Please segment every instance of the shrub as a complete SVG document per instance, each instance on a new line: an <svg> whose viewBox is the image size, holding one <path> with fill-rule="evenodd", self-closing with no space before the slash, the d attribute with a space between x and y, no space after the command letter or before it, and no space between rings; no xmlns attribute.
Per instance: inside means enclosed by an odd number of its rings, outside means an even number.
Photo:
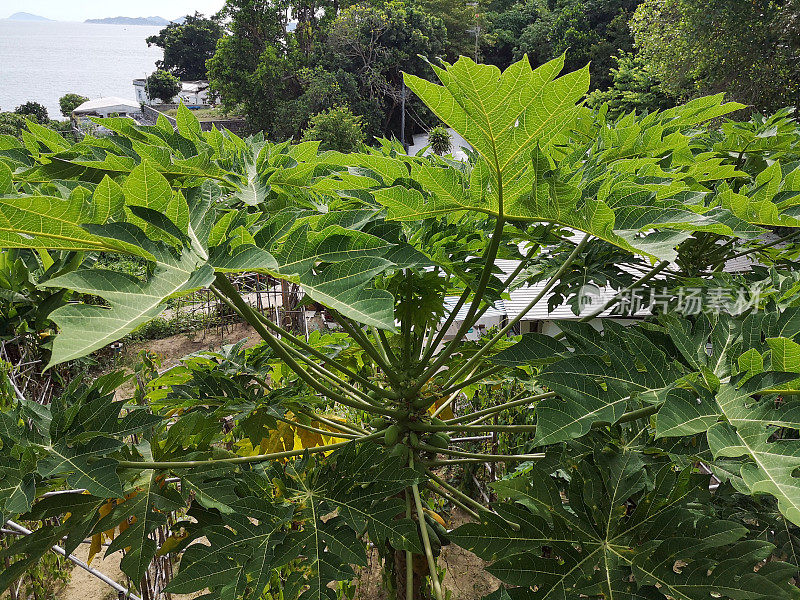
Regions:
<svg viewBox="0 0 800 600"><path fill-rule="evenodd" d="M70 93L63 96L59 100L61 114L65 117L69 118L74 110L83 103L89 100L87 97L74 93Z"/></svg>
<svg viewBox="0 0 800 600"><path fill-rule="evenodd" d="M47 110L41 103L29 101L17 107L14 112L19 115L30 116L34 117L36 121L41 124L46 124L50 121Z"/></svg>
<svg viewBox="0 0 800 600"><path fill-rule="evenodd" d="M165 103L170 103L181 90L181 83L179 79L170 73L164 70L157 70L147 77L146 84L147 95L151 100L158 99Z"/></svg>
<svg viewBox="0 0 800 600"><path fill-rule="evenodd" d="M450 132L445 126L438 126L431 129L428 134L428 142L433 152L441 156L451 151L452 145Z"/></svg>
<svg viewBox="0 0 800 600"><path fill-rule="evenodd" d="M338 106L319 113L311 117L309 126L303 134L303 140L313 140L321 142L321 150L333 150L341 152L355 152L365 140L365 135L361 117L354 115L347 106Z"/></svg>

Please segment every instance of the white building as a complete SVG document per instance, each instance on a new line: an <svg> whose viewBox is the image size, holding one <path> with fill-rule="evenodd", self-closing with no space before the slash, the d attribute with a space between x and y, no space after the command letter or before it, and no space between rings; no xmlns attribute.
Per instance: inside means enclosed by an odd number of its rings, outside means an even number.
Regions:
<svg viewBox="0 0 800 600"><path fill-rule="evenodd" d="M81 104L72 111L72 118L78 121L87 119L91 116L107 118L111 116L134 117L141 113L141 107L139 103L132 100L128 100L117 97L104 97L99 99L89 100Z"/></svg>
<svg viewBox="0 0 800 600"><path fill-rule="evenodd" d="M91 133L97 136L111 135L111 131L91 121L91 117L107 118L112 117L125 117L139 122L142 114L141 106L137 102L116 97L105 97L85 102L72 111L71 115L72 127L75 132L80 134Z"/></svg>
<svg viewBox="0 0 800 600"><path fill-rule="evenodd" d="M178 94L177 99L182 102L190 108L209 105L211 101L209 90L209 82L204 80L199 80L195 81L181 81L182 89ZM133 82L137 102L149 105L154 104L161 103L159 99L150 99L147 93L146 84L146 79L134 79Z"/></svg>
<svg viewBox="0 0 800 600"><path fill-rule="evenodd" d="M116 97L104 97L85 102L74 109L71 114L72 128L78 134L90 133L97 136L111 135L111 130L98 125L90 119L93 117L105 118L112 117L124 117L132 119L138 123L141 118L142 112L141 107L137 102Z"/></svg>

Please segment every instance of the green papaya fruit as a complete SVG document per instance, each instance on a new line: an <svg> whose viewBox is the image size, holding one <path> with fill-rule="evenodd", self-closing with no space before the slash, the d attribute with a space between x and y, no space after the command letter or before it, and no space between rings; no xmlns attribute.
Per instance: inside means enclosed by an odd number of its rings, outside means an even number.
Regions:
<svg viewBox="0 0 800 600"><path fill-rule="evenodd" d="M438 536L433 528L428 523L426 518L425 521L425 525L431 547L435 556L438 556L441 550L442 544Z"/></svg>
<svg viewBox="0 0 800 600"><path fill-rule="evenodd" d="M370 422L370 426L378 430L386 428L390 424L386 419L379 417L375 417Z"/></svg>
<svg viewBox="0 0 800 600"><path fill-rule="evenodd" d="M435 531L440 542L441 546L448 546L451 542L448 536L447 530L436 520L426 513L425 516L426 523Z"/></svg>
<svg viewBox="0 0 800 600"><path fill-rule="evenodd" d="M444 449L448 448L450 443L450 439L448 435L443 432L436 432L427 438L428 444L434 447Z"/></svg>
<svg viewBox="0 0 800 600"><path fill-rule="evenodd" d="M384 436L384 442L386 446L394 446L398 442L400 435L401 431L398 425L394 424L386 429Z"/></svg>

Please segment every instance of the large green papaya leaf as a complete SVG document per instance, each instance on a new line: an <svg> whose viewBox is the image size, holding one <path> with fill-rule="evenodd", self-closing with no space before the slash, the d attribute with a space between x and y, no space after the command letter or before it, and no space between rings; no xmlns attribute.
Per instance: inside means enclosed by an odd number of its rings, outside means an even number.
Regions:
<svg viewBox="0 0 800 600"><path fill-rule="evenodd" d="M292 506L273 506L261 500L250 498L238 501L236 513L226 516L225 525L215 525L204 530L208 544L192 544L183 555L179 572L165 590L172 593L189 593L200 590L212 589L206 598L261 598L275 568L284 564L276 554L286 535L285 528L292 516Z"/></svg>
<svg viewBox="0 0 800 600"><path fill-rule="evenodd" d="M798 377L798 372L782 373L768 371L752 376L739 386L733 383L724 383L715 395L701 389L696 391L680 390L668 395L657 416L656 429L658 437L688 436L706 432L710 448L715 457L745 458L740 475L751 494L769 494L777 498L779 508L786 518L796 524L800 523L800 487L794 474L800 466L800 440L774 438L781 428L792 430L800 429L800 405L795 401L780 403L775 400L781 388Z"/></svg>
<svg viewBox="0 0 800 600"><path fill-rule="evenodd" d="M54 342L50 366L88 354L119 339L160 314L164 309L167 298L211 285L214 277L214 269L191 249L186 248L179 254L163 243L151 241L142 231L128 224L113 224L95 229L114 239L120 239L130 244L137 244L155 258L156 267L145 282L124 273L95 269L82 269L48 280L46 286L64 288L103 298L110 306L79 304L63 306L51 313L50 318L59 328L59 334Z"/></svg>
<svg viewBox="0 0 800 600"><path fill-rule="evenodd" d="M276 255L279 264L275 272L280 277L298 283L310 297L362 323L388 329L394 328L394 300L391 294L384 290L372 289L370 284L377 275L392 267L393 263L383 257L395 245L380 238L361 231L348 230L338 225L331 225L318 232L311 231L307 224L291 231L281 243ZM320 267L320 263L331 263Z"/></svg>
<svg viewBox="0 0 800 600"><path fill-rule="evenodd" d="M204 529L203 533L210 544L191 544L181 559L181 569L167 590L177 593L188 593L209 588L211 598L260 598L275 569L299 559L303 569L293 569L283 588L284 596L306 600L335 600L336 593L329 583L353 578L352 565L366 565L365 547L360 538L365 532L375 544L391 543L395 548L422 552L415 522L402 517L406 505L397 495L407 486L419 480L419 474L401 465L399 459L389 457L373 444L357 445L353 443L314 464L307 459L268 470L269 477L254 476L258 487L275 491L277 498L274 505L264 502L264 498L246 497L233 504L234 512L225 516L225 524Z"/></svg>
<svg viewBox="0 0 800 600"><path fill-rule="evenodd" d="M464 136L478 153L465 170L420 159L408 159L413 187L400 178L373 192L376 200L388 208L388 219L414 220L473 211L523 221L556 223L591 234L628 251L671 261L675 256L674 248L694 232L703 231L752 239L762 231L740 212L734 214L728 207L686 202L680 195L710 191L702 184L742 174L710 152L685 161L691 139L678 131L695 123L736 109L738 105L723 105L721 97L709 99L683 114L645 125L632 116L630 127L594 129L595 147L587 147L584 140L575 141L567 131L583 113L576 105L588 88L588 70L557 77L563 66L563 56L533 70L526 57L501 73L496 67L478 65L463 57L453 65L433 68L443 85L437 85L413 76L406 76L407 84L442 120ZM565 140L572 153L567 155L562 147Z"/></svg>
<svg viewBox="0 0 800 600"><path fill-rule="evenodd" d="M738 319L725 315L712 319L701 317L693 323L674 316L661 319L686 364L697 371L691 382L662 396L664 401L656 417L656 433L658 437L690 436L705 433L714 457L742 459L740 476L751 494L769 494L777 497L779 509L791 522L800 523L800 487L794 474L800 466L800 445L789 432L800 429L800 409L794 400L800 369L800 346L793 340L800 332L799 309L790 308L781 313L773 311L757 312ZM788 400L778 401L783 394Z"/></svg>
<svg viewBox="0 0 800 600"><path fill-rule="evenodd" d="M124 241L92 234L84 229L81 225L105 222L107 215L104 211L97 217L94 205L81 200L42 196L0 197L0 246L7 248L41 248L63 250L72 250L125 252L151 258L148 254L137 245Z"/></svg>
<svg viewBox="0 0 800 600"><path fill-rule="evenodd" d="M497 495L512 502L492 505L496 513L483 513L481 523L466 523L453 532L452 540L493 563L486 569L507 584L518 587L509 590L510 597L535 600L589 597L620 598L659 598L704 599L710 596L741 599L793 598L790 583L793 566L776 562L765 571L753 569L774 549L769 543L744 540L746 528L732 521L718 520L709 509L708 477L693 475L688 470L677 473L668 465L655 472L652 483L644 464L635 452L605 449L573 471L563 499L552 479L536 469L511 485L497 485Z"/></svg>
<svg viewBox="0 0 800 600"><path fill-rule="evenodd" d="M445 68L433 67L443 85L437 85L412 75L405 75L406 84L446 123L455 129L487 162L497 181L518 172L535 144L546 145L575 119L577 112L577 103L589 89L589 73L587 68L557 78L564 65L563 55L533 70L526 56L502 73L497 67L477 64L463 56L456 63Z"/></svg>
<svg viewBox="0 0 800 600"><path fill-rule="evenodd" d="M654 343L634 327L627 328L607 321L602 334L587 324L561 323L573 352L562 352L561 356L550 360L534 378L537 383L557 393L556 397L541 400L536 407L537 428L534 443L538 445L546 445L585 435L594 423L615 423L632 403L642 400L652 402L663 389L672 386L686 371ZM534 364L542 360L542 345L535 343L536 338L527 337L517 344L501 352L493 359L502 364L521 364L524 360Z"/></svg>
<svg viewBox="0 0 800 600"><path fill-rule="evenodd" d="M358 533L366 532L377 545L388 541L397 549L422 552L415 524L410 519L398 518L405 509L405 503L396 495L407 487L419 481L419 474L401 464L401 460L388 456L378 445L366 444L350 444L330 457L313 475L296 470L292 478L286 480L287 497L306 507L304 515L309 528L319 526L313 519L326 515L325 509L335 509L353 531ZM313 501L313 506L305 504Z"/></svg>

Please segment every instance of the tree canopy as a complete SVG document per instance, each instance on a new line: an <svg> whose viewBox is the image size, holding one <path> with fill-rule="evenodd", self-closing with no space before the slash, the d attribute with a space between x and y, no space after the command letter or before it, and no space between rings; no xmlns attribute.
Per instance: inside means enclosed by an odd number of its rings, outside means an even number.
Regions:
<svg viewBox="0 0 800 600"><path fill-rule="evenodd" d="M146 88L147 94L150 99L159 99L165 103L170 103L182 89L181 82L179 79L167 71L159 69L148 76L146 80Z"/></svg>
<svg viewBox="0 0 800 600"><path fill-rule="evenodd" d="M631 27L639 53L672 96L684 99L711 93L724 92L732 98L766 112L771 112L790 105L797 106L800 96L800 64L796 58L800 46L800 31L797 26L800 6L795 0L758 0L743 2L736 0L644 0L631 21Z"/></svg>
<svg viewBox="0 0 800 600"><path fill-rule="evenodd" d="M182 23L172 22L157 34L147 38L148 46L156 46L163 49L163 59L157 62L158 68L165 70L182 80L203 80L207 78L206 62L214 55L217 43L223 34L223 29L216 18L204 18L202 14L195 12L195 15L187 15Z"/></svg>
<svg viewBox="0 0 800 600"><path fill-rule="evenodd" d="M79 94L70 93L63 96L59 99L59 103L62 116L67 117L71 117L72 111L85 102L90 99Z"/></svg>
<svg viewBox="0 0 800 600"><path fill-rule="evenodd" d="M340 106L329 109L311 117L309 127L305 129L302 140L319 141L321 149L342 152L352 152L358 149L366 139L361 119L353 114L350 109L344 106Z"/></svg>
<svg viewBox="0 0 800 600"><path fill-rule="evenodd" d="M20 115L33 117L37 123L46 124L50 121L47 109L44 105L34 101L28 101L16 107L14 111L16 114Z"/></svg>

